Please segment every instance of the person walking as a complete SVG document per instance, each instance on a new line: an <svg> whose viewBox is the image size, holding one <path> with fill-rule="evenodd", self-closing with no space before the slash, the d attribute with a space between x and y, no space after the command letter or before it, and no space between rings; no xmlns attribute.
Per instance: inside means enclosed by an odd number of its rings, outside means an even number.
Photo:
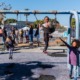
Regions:
<svg viewBox="0 0 80 80"><path fill-rule="evenodd" d="M26 33L26 43L29 43L29 30L27 28Z"/></svg>
<svg viewBox="0 0 80 80"><path fill-rule="evenodd" d="M3 39L4 45L4 49L6 49L5 44L5 43L7 36L7 32L5 26L3 29Z"/></svg>
<svg viewBox="0 0 80 80"><path fill-rule="evenodd" d="M42 24L38 24L35 34L35 37L37 37L38 48L40 45L40 43L39 45L40 41L40 31L42 30L41 25Z"/></svg>
<svg viewBox="0 0 80 80"><path fill-rule="evenodd" d="M15 40L18 45L19 41L19 31L16 27L15 33L16 37L16 40Z"/></svg>
<svg viewBox="0 0 80 80"><path fill-rule="evenodd" d="M33 25L31 23L30 27L29 34L30 46L32 49L33 47Z"/></svg>
<svg viewBox="0 0 80 80"><path fill-rule="evenodd" d="M13 54L14 44L11 36L8 36L6 39L5 46L6 44L7 49L9 52L9 59L13 59Z"/></svg>
<svg viewBox="0 0 80 80"><path fill-rule="evenodd" d="M5 43L7 36L7 32L5 26L3 29L3 40Z"/></svg>
<svg viewBox="0 0 80 80"><path fill-rule="evenodd" d="M0 26L0 37L4 36L3 35L3 30Z"/></svg>
<svg viewBox="0 0 80 80"><path fill-rule="evenodd" d="M12 26L11 32L13 37L14 44L15 44L15 40L16 36L15 32L15 28Z"/></svg>
<svg viewBox="0 0 80 80"><path fill-rule="evenodd" d="M23 33L24 33L22 28L20 31L20 43L23 43Z"/></svg>

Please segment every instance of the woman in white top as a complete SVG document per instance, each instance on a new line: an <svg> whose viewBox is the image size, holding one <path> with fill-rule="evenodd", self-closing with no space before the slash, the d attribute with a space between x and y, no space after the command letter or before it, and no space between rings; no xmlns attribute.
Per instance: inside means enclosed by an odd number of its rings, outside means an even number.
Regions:
<svg viewBox="0 0 80 80"><path fill-rule="evenodd" d="M44 19L44 24L42 25L44 33L44 38L45 46L43 52L46 53L47 53L47 50L49 42L49 37L51 24L49 20L49 17L47 15Z"/></svg>

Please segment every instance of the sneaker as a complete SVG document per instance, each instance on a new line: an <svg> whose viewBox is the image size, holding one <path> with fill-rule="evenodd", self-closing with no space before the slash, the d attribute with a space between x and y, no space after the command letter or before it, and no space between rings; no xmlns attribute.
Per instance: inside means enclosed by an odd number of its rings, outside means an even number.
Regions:
<svg viewBox="0 0 80 80"><path fill-rule="evenodd" d="M10 58L9 56L9 59L13 59L12 55Z"/></svg>
<svg viewBox="0 0 80 80"><path fill-rule="evenodd" d="M71 75L68 76L70 77L68 78L73 79Z"/></svg>
<svg viewBox="0 0 80 80"><path fill-rule="evenodd" d="M47 51L43 51L43 53L47 54L48 52Z"/></svg>

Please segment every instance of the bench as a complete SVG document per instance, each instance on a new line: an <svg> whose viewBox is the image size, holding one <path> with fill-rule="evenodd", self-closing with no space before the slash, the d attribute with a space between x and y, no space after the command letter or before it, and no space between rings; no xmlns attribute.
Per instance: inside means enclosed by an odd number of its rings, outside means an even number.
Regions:
<svg viewBox="0 0 80 80"><path fill-rule="evenodd" d="M60 46L61 47L49 47L48 50L62 50L63 53L65 53L67 49L68 48L64 48ZM41 48L41 50L43 49L45 48Z"/></svg>
<svg viewBox="0 0 80 80"><path fill-rule="evenodd" d="M62 49L56 48L58 49L47 49L50 50L62 50L63 53L65 53L67 49Z"/></svg>

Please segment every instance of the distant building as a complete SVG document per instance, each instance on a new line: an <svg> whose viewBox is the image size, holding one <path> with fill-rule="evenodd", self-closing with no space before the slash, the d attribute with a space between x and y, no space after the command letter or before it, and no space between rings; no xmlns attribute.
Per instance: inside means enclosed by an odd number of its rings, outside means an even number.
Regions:
<svg viewBox="0 0 80 80"><path fill-rule="evenodd" d="M34 22L28 21L29 22L23 21L19 21L18 20L17 25L22 26L26 26L28 24L32 24Z"/></svg>
<svg viewBox="0 0 80 80"><path fill-rule="evenodd" d="M26 21L17 21L19 22L15 23L6 24L5 27L11 27L12 26L19 29L24 27L28 25L27 24ZM28 21L28 24L32 24L33 22Z"/></svg>

